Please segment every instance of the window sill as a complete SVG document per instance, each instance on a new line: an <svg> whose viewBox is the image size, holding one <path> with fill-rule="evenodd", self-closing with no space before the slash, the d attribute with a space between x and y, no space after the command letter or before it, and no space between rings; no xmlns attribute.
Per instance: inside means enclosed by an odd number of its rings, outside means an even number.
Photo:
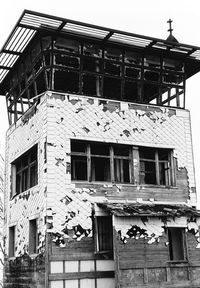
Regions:
<svg viewBox="0 0 200 288"><path fill-rule="evenodd" d="M167 261L167 264L170 266L188 266L189 264L188 260L170 260L172 261Z"/></svg>
<svg viewBox="0 0 200 288"><path fill-rule="evenodd" d="M20 195L22 195L26 193L32 189L36 189L34 188L38 186L38 184L34 186L32 186L32 187L27 189L27 190L24 191L19 193L15 193L11 198L10 196L10 201L11 201L15 198Z"/></svg>
<svg viewBox="0 0 200 288"><path fill-rule="evenodd" d="M71 180L71 183L76 184L74 183L84 184L101 185L106 185L110 187L113 186L123 186L140 187L141 189L144 188L154 188L171 189L176 189L179 187L175 186L167 186L163 185L149 184L143 184L125 183L115 182L97 181L91 181L91 182L83 180Z"/></svg>

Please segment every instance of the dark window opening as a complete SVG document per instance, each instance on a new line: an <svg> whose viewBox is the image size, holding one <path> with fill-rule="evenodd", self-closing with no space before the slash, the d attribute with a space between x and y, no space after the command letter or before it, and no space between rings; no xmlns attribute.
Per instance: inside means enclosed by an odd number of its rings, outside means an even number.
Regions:
<svg viewBox="0 0 200 288"><path fill-rule="evenodd" d="M77 93L79 90L79 74L75 72L63 70L54 70L54 89L59 91L66 92L66 91L68 92Z"/></svg>
<svg viewBox="0 0 200 288"><path fill-rule="evenodd" d="M15 226L11 226L13 227L9 227L9 257L14 257L15 255Z"/></svg>
<svg viewBox="0 0 200 288"><path fill-rule="evenodd" d="M101 143L91 143L91 154L96 155L94 154L99 155L105 155L109 156L110 151L109 144Z"/></svg>
<svg viewBox="0 0 200 288"><path fill-rule="evenodd" d="M159 74L159 73L152 71L145 71L144 75L145 79L145 80L152 81L157 81L155 82L159 81L159 77L160 79Z"/></svg>
<svg viewBox="0 0 200 288"><path fill-rule="evenodd" d="M51 54L48 52L44 54L44 56L45 66L46 66L50 65L51 61Z"/></svg>
<svg viewBox="0 0 200 288"><path fill-rule="evenodd" d="M63 54L55 54L55 64L58 65L64 66L72 68L74 68L78 69L80 64L80 59L77 57L73 57Z"/></svg>
<svg viewBox="0 0 200 288"><path fill-rule="evenodd" d="M121 80L117 78L108 77L104 77L103 91L104 97L112 98L116 99L120 99L121 97Z"/></svg>
<svg viewBox="0 0 200 288"><path fill-rule="evenodd" d="M122 75L121 74L121 66L122 65L111 62L107 61L105 62L104 71L107 73L111 75L118 76Z"/></svg>
<svg viewBox="0 0 200 288"><path fill-rule="evenodd" d="M38 184L38 175L37 154L37 145L36 145L12 163L12 178L13 176L12 183L12 195L21 193L22 192Z"/></svg>
<svg viewBox="0 0 200 288"><path fill-rule="evenodd" d="M72 180L87 180L87 158L84 156L79 156L73 155L71 161L71 166Z"/></svg>
<svg viewBox="0 0 200 288"><path fill-rule="evenodd" d="M126 183L130 183L129 166L129 160L123 159L115 159L114 162L114 170L115 178L115 182Z"/></svg>
<svg viewBox="0 0 200 288"><path fill-rule="evenodd" d="M141 65L141 55L131 51L125 51L125 62L128 63L136 65Z"/></svg>
<svg viewBox="0 0 200 288"><path fill-rule="evenodd" d="M104 158L92 157L91 161L91 165L92 181L106 181L110 182L111 181L110 174L110 159Z"/></svg>
<svg viewBox="0 0 200 288"><path fill-rule="evenodd" d="M131 183L131 164L130 147L125 145L112 145L104 143L97 143L78 141L72 140L71 145L71 174L72 180L102 181L107 182Z"/></svg>
<svg viewBox="0 0 200 288"><path fill-rule="evenodd" d="M35 86L34 85L34 81L29 87L28 89L29 93L29 97L30 99L36 96Z"/></svg>
<svg viewBox="0 0 200 288"><path fill-rule="evenodd" d="M144 148L144 147L139 149L140 161L140 184L147 184L164 185L168 186L174 184L172 183L172 179L171 156L170 158L171 151L167 149L162 149Z"/></svg>
<svg viewBox="0 0 200 288"><path fill-rule="evenodd" d="M137 102L138 100L138 84L137 82L125 81L124 88L124 96L123 98L130 101L134 101Z"/></svg>
<svg viewBox="0 0 200 288"><path fill-rule="evenodd" d="M113 232L112 221L112 217L110 216L98 216L96 217L97 227L97 251L100 252L112 251L113 249Z"/></svg>
<svg viewBox="0 0 200 288"><path fill-rule="evenodd" d="M37 94L41 94L41 93L46 91L46 87L45 74L44 72L41 72L39 76L37 77L36 82L37 90Z"/></svg>
<svg viewBox="0 0 200 288"><path fill-rule="evenodd" d="M90 74L83 74L83 80L82 89L82 93L87 95L94 96L100 96L101 84L101 78L98 76Z"/></svg>
<svg viewBox="0 0 200 288"><path fill-rule="evenodd" d="M102 68L101 70L101 64L99 59L97 59L89 57L84 57L82 60L83 65L83 69L84 71L95 72L101 72Z"/></svg>
<svg viewBox="0 0 200 288"><path fill-rule="evenodd" d="M32 254L37 253L38 247L37 249L38 245L38 234L37 223L37 219L34 219L29 221L29 253Z"/></svg>
<svg viewBox="0 0 200 288"><path fill-rule="evenodd" d="M130 77L135 79L139 79L140 77L140 70L130 66L125 66L125 76Z"/></svg>
<svg viewBox="0 0 200 288"><path fill-rule="evenodd" d="M153 99L155 99L159 94L159 85L147 83L144 83L143 88L143 102L148 103Z"/></svg>
<svg viewBox="0 0 200 288"><path fill-rule="evenodd" d="M54 42L54 48L55 48L59 50L63 50L67 52L74 53L79 53L80 47L80 46L79 42L75 40L69 39L58 37Z"/></svg>
<svg viewBox="0 0 200 288"><path fill-rule="evenodd" d="M104 56L105 58L110 60L121 61L122 59L122 51L116 48L112 47L108 47L106 48L105 48L104 52Z"/></svg>
<svg viewBox="0 0 200 288"><path fill-rule="evenodd" d="M85 43L83 46L83 54L89 56L97 57L101 57L102 53L102 51L99 46L91 43Z"/></svg>
<svg viewBox="0 0 200 288"><path fill-rule="evenodd" d="M175 261L181 261L186 260L186 253L185 234L185 229L183 228L168 228L169 249L170 260Z"/></svg>

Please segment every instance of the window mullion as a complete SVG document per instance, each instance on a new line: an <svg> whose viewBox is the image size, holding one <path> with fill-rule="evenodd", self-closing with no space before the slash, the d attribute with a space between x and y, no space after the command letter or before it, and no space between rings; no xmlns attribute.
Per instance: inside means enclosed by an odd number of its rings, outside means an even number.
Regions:
<svg viewBox="0 0 200 288"><path fill-rule="evenodd" d="M170 151L169 156L170 169L169 174L171 179L170 181L170 185L175 186L176 186L175 171L174 160L173 155L173 151Z"/></svg>
<svg viewBox="0 0 200 288"><path fill-rule="evenodd" d="M132 161L131 166L132 166L130 170L131 176L131 182L133 182L133 183L138 185L140 181L139 180L140 170L140 166L139 151L139 147L133 146L132 149L132 158L131 156Z"/></svg>
<svg viewBox="0 0 200 288"><path fill-rule="evenodd" d="M87 157L87 181L90 182L91 182L91 148L90 144L87 144L87 149L86 147L87 151L86 149Z"/></svg>
<svg viewBox="0 0 200 288"><path fill-rule="evenodd" d="M111 178L111 182L115 182L114 167L114 151L113 146L110 146L110 168Z"/></svg>
<svg viewBox="0 0 200 288"><path fill-rule="evenodd" d="M156 150L155 153L155 158L156 172L156 181L157 185L160 185L160 176L159 163L158 150Z"/></svg>

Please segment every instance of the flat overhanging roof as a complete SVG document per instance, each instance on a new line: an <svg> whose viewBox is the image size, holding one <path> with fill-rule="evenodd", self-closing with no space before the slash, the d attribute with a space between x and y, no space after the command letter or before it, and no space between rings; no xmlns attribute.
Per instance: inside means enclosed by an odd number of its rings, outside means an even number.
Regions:
<svg viewBox="0 0 200 288"><path fill-rule="evenodd" d="M131 204L132 203L127 204L117 203L99 203L98 206L108 212L117 216L126 217L141 217L145 216L150 217L179 217L183 216L196 217L200 217L200 211L195 208L188 206L185 204L152 204L154 203L148 204L141 204L137 203Z"/></svg>
<svg viewBox="0 0 200 288"><path fill-rule="evenodd" d="M178 53L185 58L189 58L195 60L200 61L200 47L193 46L179 43L171 42L164 40L136 34L121 31L89 24L71 20L26 10L24 11L0 52L0 86L8 73L13 67L24 51L34 36L35 36L42 31L59 32L70 35L81 36L85 38L102 41L104 43L127 45L133 47L147 50L150 49L155 49L158 51L169 51L172 53Z"/></svg>

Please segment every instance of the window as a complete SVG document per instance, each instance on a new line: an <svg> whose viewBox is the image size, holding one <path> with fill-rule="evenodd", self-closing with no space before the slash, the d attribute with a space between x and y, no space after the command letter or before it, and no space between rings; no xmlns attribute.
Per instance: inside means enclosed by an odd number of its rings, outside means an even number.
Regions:
<svg viewBox="0 0 200 288"><path fill-rule="evenodd" d="M9 227L9 257L14 257L15 255L15 226L11 226L13 227Z"/></svg>
<svg viewBox="0 0 200 288"><path fill-rule="evenodd" d="M172 150L168 149L160 149L141 147L135 147L127 145L101 143L72 140L71 143L71 168L72 180L81 180L90 182L93 181L99 181L121 183L137 183L151 185L156 185L171 186L175 185ZM134 159L140 162L140 169L139 169L133 165Z"/></svg>
<svg viewBox="0 0 200 288"><path fill-rule="evenodd" d="M161 149L147 148L142 147L139 149L140 165L140 184L145 184L164 185L168 186L169 185L173 185L172 172L172 161L171 159L172 155L172 151L168 149Z"/></svg>
<svg viewBox="0 0 200 288"><path fill-rule="evenodd" d="M170 260L175 261L181 261L186 260L186 252L185 233L185 229L183 228L168 228L169 249Z"/></svg>
<svg viewBox="0 0 200 288"><path fill-rule="evenodd" d="M12 197L14 194L18 194L36 185L37 185L38 181L37 152L37 145L33 147L20 157L12 163Z"/></svg>
<svg viewBox="0 0 200 288"><path fill-rule="evenodd" d="M71 145L71 166L72 180L98 181L112 182L125 183L130 183L132 179L131 176L131 150L130 146L126 145L113 145L105 143L96 143L72 140Z"/></svg>
<svg viewBox="0 0 200 288"><path fill-rule="evenodd" d="M113 247L113 234L112 221L112 217L110 216L98 216L96 217L97 231L97 251L100 252L112 251Z"/></svg>
<svg viewBox="0 0 200 288"><path fill-rule="evenodd" d="M37 223L37 219L34 219L29 221L29 253L32 254L37 253L38 239L38 234Z"/></svg>

